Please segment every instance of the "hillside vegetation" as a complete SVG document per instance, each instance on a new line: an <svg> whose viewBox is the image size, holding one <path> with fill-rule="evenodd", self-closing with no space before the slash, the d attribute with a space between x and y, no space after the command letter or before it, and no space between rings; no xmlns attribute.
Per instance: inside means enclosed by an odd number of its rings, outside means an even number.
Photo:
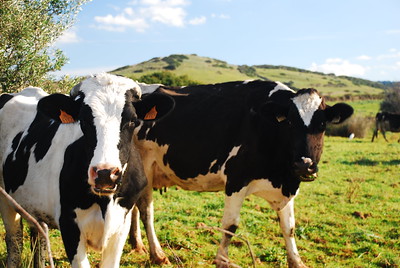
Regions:
<svg viewBox="0 0 400 268"><path fill-rule="evenodd" d="M167 57L156 57L144 62L133 65L125 66L112 71L112 73L126 76L139 81L142 76L151 74L155 72L168 71L172 72L178 76L186 76L193 80L203 84L252 79L257 79L277 81L281 81L294 89L307 88L311 87L320 91L323 95L329 99L357 100L358 99L382 99L384 85L380 83L374 82L367 80L343 76L336 76L333 74L325 74L317 72L313 72L302 69L284 66L262 65L251 66L243 65L235 65L216 59L205 57L201 57L194 54L189 55L171 55Z"/></svg>

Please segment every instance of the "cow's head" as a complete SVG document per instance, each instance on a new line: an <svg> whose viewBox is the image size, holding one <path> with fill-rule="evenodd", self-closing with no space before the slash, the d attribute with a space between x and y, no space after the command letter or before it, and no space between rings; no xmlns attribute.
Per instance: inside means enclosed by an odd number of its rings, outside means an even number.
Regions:
<svg viewBox="0 0 400 268"><path fill-rule="evenodd" d="M323 149L323 140L327 122L337 124L342 122L352 115L353 111L352 107L343 103L339 103L332 106L327 105L324 100L315 89L303 89L295 93L288 90L279 90L269 97L273 100L267 103L264 108L264 112L274 115L278 128L283 129L281 139L285 143L284 146L289 149L292 160L291 166L292 172L300 181L312 181L317 177L318 165Z"/></svg>
<svg viewBox="0 0 400 268"><path fill-rule="evenodd" d="M79 124L82 132L85 146L81 149L86 152L88 164L88 182L93 193L100 195L107 195L115 193L124 176L122 176L127 168L133 168L136 175L142 176L142 165L139 155L135 150L132 137L133 133L133 128L143 120L155 120L161 117L171 109L174 104L172 99L152 99L143 104L148 110L140 112L142 117L138 117L133 104L140 101L141 91L136 82L127 78L103 73L86 79L72 89L70 96L59 94L53 94L41 99L38 104L38 110L50 117L57 122L63 124ZM159 101L164 108L155 110Z"/></svg>

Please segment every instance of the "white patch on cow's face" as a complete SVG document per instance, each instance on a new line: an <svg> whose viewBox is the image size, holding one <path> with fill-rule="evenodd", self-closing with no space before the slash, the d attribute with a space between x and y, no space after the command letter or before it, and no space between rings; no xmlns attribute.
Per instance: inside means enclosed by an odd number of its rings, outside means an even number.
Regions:
<svg viewBox="0 0 400 268"><path fill-rule="evenodd" d="M294 91L287 86L282 83L278 81L274 82L277 84L274 89L269 92L269 97L270 97L276 92L280 90L284 90L289 91L294 93Z"/></svg>
<svg viewBox="0 0 400 268"><path fill-rule="evenodd" d="M322 99L318 94L314 93L312 94L307 93L296 96L292 100L294 104L295 104L304 123L307 127L309 126L314 113L319 107L321 105Z"/></svg>
<svg viewBox="0 0 400 268"><path fill-rule="evenodd" d="M125 105L125 94L127 90L135 89L140 93L140 87L132 80L127 78L115 76L107 74L101 74L85 80L79 88L85 94L84 103L88 105L91 109L93 114L97 138L97 144L89 167L98 166L111 166L121 169L118 146L120 139L120 128L122 111ZM90 171L89 176L90 179Z"/></svg>

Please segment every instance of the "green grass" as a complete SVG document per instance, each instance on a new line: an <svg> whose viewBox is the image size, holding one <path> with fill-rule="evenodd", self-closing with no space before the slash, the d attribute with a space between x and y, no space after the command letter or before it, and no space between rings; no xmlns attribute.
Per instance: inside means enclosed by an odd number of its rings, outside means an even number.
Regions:
<svg viewBox="0 0 400 268"><path fill-rule="evenodd" d="M380 109L380 104L382 101L382 99L375 99L373 100L361 100L347 101L346 103L350 105L354 108L354 114L366 117L370 117L375 119L376 114ZM333 103L327 102L329 103L327 104L335 104Z"/></svg>
<svg viewBox="0 0 400 268"><path fill-rule="evenodd" d="M324 153L321 160L319 176L316 181L302 184L300 193L296 199L295 210L297 223L296 236L298 247L304 262L311 267L400 267L400 194L399 168L400 162L400 146L397 142L399 135L388 133L390 144L381 139L373 143L368 138L349 140L345 138L327 137L325 142ZM220 227L223 207L223 193L195 193L172 188L162 195L155 193L155 216L157 233L163 247L173 264L171 267L213 267L212 262L216 252L221 235L217 230L198 228L203 226ZM251 196L246 200L241 212L241 221L237 234L248 240L256 256L258 267L286 267L286 255L282 238L275 213L264 200ZM231 261L243 267L248 267L252 264L249 251L245 243L237 238L233 238L233 243L230 247L230 255ZM151 265L147 256L130 252L130 245L125 246L121 267L158 267ZM58 267L68 267L58 231L52 231L52 246ZM5 243L1 242L0 247L0 267L4 267L6 254ZM26 231L24 262L27 268L30 256ZM95 265L100 259L98 254L91 253L91 260ZM4 240L4 229L0 227L0 242Z"/></svg>

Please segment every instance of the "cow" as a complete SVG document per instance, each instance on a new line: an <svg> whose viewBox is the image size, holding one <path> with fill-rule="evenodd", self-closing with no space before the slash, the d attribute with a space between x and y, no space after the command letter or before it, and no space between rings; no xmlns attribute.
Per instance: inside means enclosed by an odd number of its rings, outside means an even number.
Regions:
<svg viewBox="0 0 400 268"><path fill-rule="evenodd" d="M281 82L257 81L228 82L210 85L189 86L180 88L161 87L146 96L161 94L171 96L175 101L175 107L163 120L150 125L141 125L135 129L135 143L141 154L145 172L148 178L148 184L143 195L139 198L132 220L130 240L134 249L138 251L146 251L141 238L139 226L139 211L149 240L151 260L157 264L170 263L158 242L153 224L153 206L152 189L176 185L185 190L204 192L217 191L225 191L225 203L222 224L223 229L234 233L238 227L240 210L245 197L251 194L264 198L278 214L280 225L286 245L289 267L305 267L299 255L294 238L295 219L294 214L294 199L298 193L301 182L313 181L317 178L318 164L323 148L323 138L327 123L340 123L352 115L354 108L342 102L329 107L315 89L303 89L295 92ZM222 239L214 261L217 267L229 267L228 248L231 238L231 234L222 234Z"/></svg>
<svg viewBox="0 0 400 268"><path fill-rule="evenodd" d="M90 267L86 252L89 247L102 253L100 267L118 267L124 244L129 231L133 206L147 183L139 153L133 143L133 128L139 124L144 124L162 117L162 110L155 116L148 120L137 116L137 111L146 116L145 107L157 104L160 99L166 110L172 109L174 102L170 97L148 99L150 105L138 100L141 94L139 86L133 80L104 73L86 79L72 89L70 96L59 94L49 95L39 88L29 87L17 94L4 94L0 96L0 184L19 204L39 221L60 230L66 253L72 267ZM2 195L0 201L0 210L6 231L7 267L19 267L22 247L22 230L21 217ZM35 266L44 266L43 246L38 246L35 255Z"/></svg>
<svg viewBox="0 0 400 268"><path fill-rule="evenodd" d="M372 138L371 142L373 142L376 136L377 139L378 137L378 132L380 131L387 143L388 141L386 137L385 132L385 131L396 132L400 132L400 114L391 113L387 112L379 112L376 114L375 121L375 127ZM400 142L400 139L397 141Z"/></svg>

